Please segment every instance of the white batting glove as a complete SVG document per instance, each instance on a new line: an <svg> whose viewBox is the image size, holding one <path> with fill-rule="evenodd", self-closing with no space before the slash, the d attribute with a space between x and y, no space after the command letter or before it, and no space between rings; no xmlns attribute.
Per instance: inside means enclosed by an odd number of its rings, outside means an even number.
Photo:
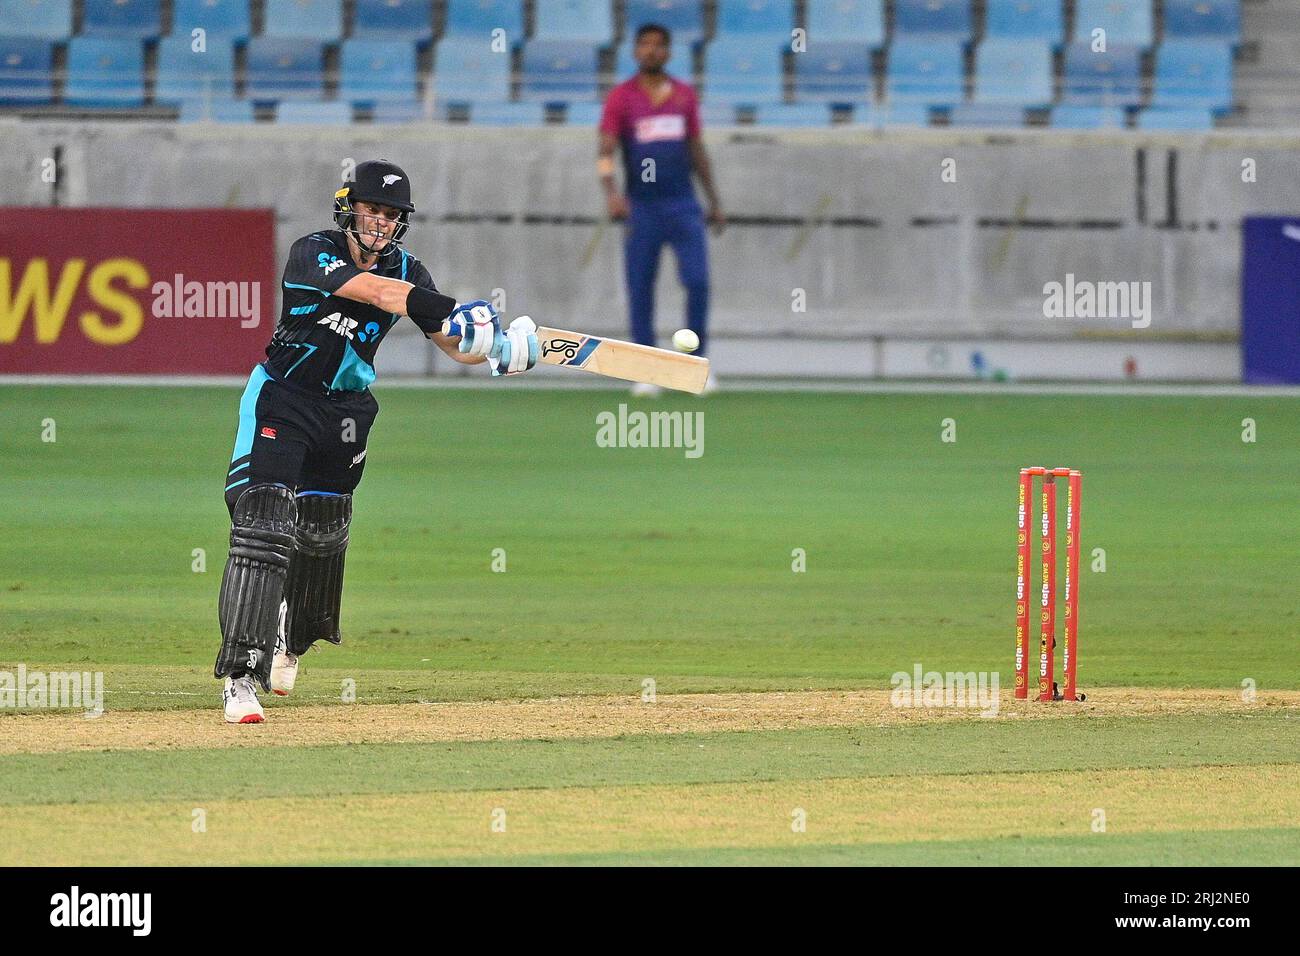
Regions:
<svg viewBox="0 0 1300 956"><path fill-rule="evenodd" d="M475 300L464 304L458 304L444 324L443 332L450 336L460 336L459 349L462 353L485 357L495 353L500 343L501 334L499 317L492 305L484 300Z"/></svg>
<svg viewBox="0 0 1300 956"><path fill-rule="evenodd" d="M539 355L539 345L536 333L537 327L530 317L520 316L514 320L502 335L498 352L488 360L494 375L516 374L532 368L536 365Z"/></svg>

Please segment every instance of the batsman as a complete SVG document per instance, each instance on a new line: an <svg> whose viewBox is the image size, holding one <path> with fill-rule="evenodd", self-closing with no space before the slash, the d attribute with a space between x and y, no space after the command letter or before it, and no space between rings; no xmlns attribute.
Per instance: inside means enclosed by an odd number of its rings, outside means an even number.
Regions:
<svg viewBox="0 0 1300 956"><path fill-rule="evenodd" d="M538 358L536 326L522 316L503 329L497 312L483 299L462 303L438 291L426 266L402 246L414 211L409 179L401 168L385 160L363 162L334 198L335 229L305 235L292 244L283 276L281 313L262 362L253 369L240 403L238 429L225 483L225 499L231 518L230 546L219 595L220 646L213 674L224 681L224 717L230 723L260 723L265 719L256 686L285 696L293 690L299 659L317 640L340 644L340 611L353 496L365 469L368 434L379 409L369 387L376 377L375 354L382 339L404 315L453 360L467 364L489 363L493 375L515 374L533 368Z"/></svg>

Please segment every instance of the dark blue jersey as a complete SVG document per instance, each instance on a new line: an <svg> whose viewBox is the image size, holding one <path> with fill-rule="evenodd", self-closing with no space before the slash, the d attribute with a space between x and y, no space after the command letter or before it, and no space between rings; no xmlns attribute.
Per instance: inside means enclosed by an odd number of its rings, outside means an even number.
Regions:
<svg viewBox="0 0 1300 956"><path fill-rule="evenodd" d="M267 366L274 377L311 390L364 392L375 378L374 356L380 342L401 316L333 294L361 271L352 262L344 232L330 229L300 238L291 247L282 282L282 311L267 351ZM406 281L431 290L437 290L428 271L417 258L400 248L370 270L373 274Z"/></svg>

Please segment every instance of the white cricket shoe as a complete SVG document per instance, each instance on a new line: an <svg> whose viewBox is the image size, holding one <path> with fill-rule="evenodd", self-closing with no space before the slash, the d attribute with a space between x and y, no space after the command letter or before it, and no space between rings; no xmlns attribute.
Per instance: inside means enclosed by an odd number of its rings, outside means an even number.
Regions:
<svg viewBox="0 0 1300 956"><path fill-rule="evenodd" d="M292 692L296 679L299 657L290 653L281 643L277 648L273 661L270 678L270 685L273 692L279 696L287 696Z"/></svg>
<svg viewBox="0 0 1300 956"><path fill-rule="evenodd" d="M253 676L246 675L237 679L229 677L225 679L223 696L225 717L226 722L239 724L250 723L259 723L264 721L264 712L257 695Z"/></svg>
<svg viewBox="0 0 1300 956"><path fill-rule="evenodd" d="M634 383L631 389L631 396L641 398L659 398L663 390L659 386L647 383Z"/></svg>

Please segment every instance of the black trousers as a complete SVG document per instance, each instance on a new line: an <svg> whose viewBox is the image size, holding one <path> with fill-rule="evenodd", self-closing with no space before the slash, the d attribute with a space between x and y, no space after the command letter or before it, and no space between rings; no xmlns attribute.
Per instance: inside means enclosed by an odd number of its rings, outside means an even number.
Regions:
<svg viewBox="0 0 1300 956"><path fill-rule="evenodd" d="M336 392L325 396L273 379L261 364L254 369L241 400L238 431L226 481L225 498L231 513L239 496L250 484L280 483L299 493L349 494L358 486L364 469L368 435L378 411L378 403L370 392Z"/></svg>

